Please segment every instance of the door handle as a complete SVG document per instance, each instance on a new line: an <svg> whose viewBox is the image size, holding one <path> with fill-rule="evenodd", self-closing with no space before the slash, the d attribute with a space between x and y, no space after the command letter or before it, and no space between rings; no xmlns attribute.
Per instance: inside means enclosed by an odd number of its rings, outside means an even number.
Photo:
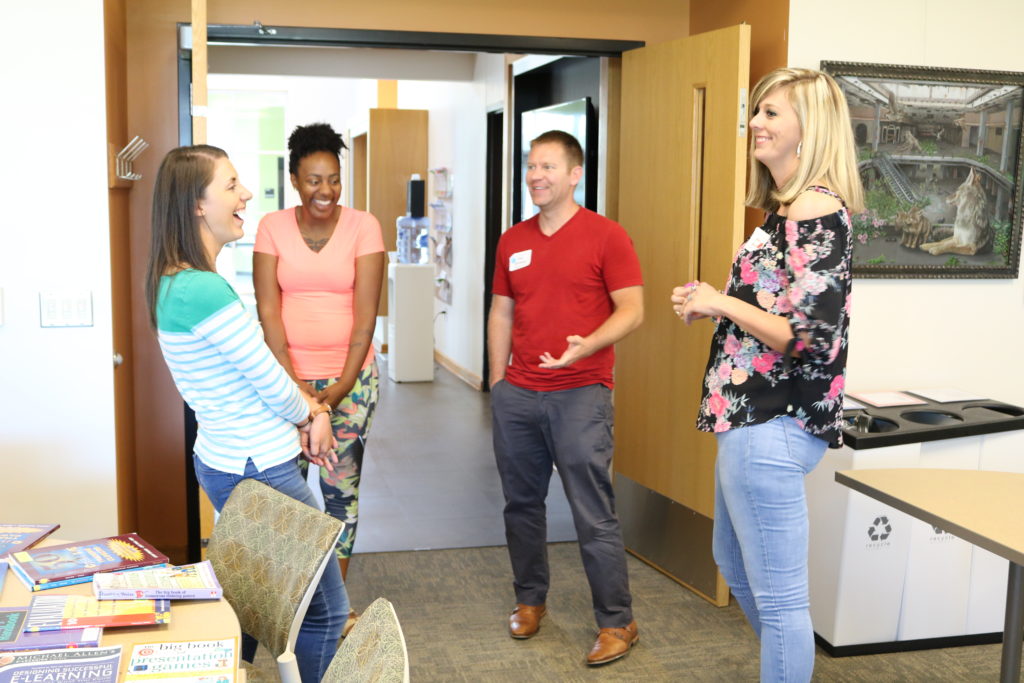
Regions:
<svg viewBox="0 0 1024 683"><path fill-rule="evenodd" d="M114 369L122 365L124 361L123 355L115 351L113 354L113 363Z"/></svg>

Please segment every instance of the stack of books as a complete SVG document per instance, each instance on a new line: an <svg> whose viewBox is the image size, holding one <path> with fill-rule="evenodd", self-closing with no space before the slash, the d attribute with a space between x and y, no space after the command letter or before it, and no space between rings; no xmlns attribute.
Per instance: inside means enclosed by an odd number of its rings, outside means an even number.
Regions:
<svg viewBox="0 0 1024 683"><path fill-rule="evenodd" d="M167 557L135 533L40 548L34 546L60 526L55 525L0 525L0 591L9 564L11 571L33 594L30 606L0 608L0 679L0 683L36 674L60 672L70 677L86 676L90 682L116 681L121 648L100 648L104 628L169 624L171 600L218 600L224 593L209 561L179 566L169 565ZM175 643L154 643L134 648L128 680L172 677L172 671L188 671L217 682L232 681L237 667L237 642L230 640ZM93 595L69 595L38 592L88 582L93 584Z"/></svg>
<svg viewBox="0 0 1024 683"><path fill-rule="evenodd" d="M134 533L122 535L87 541L16 551L9 554L10 569L30 591L38 591L93 581L92 576L97 572L118 571L166 564L169 558Z"/></svg>

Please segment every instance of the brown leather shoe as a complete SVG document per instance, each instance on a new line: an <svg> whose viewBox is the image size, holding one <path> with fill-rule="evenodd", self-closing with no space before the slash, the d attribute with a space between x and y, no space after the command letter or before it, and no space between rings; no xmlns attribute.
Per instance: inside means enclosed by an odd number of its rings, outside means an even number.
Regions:
<svg viewBox="0 0 1024 683"><path fill-rule="evenodd" d="M639 639L638 628L635 620L624 628L601 628L594 645L588 654L586 660L587 665L594 666L605 664L621 658L628 654L631 647L637 643Z"/></svg>
<svg viewBox="0 0 1024 683"><path fill-rule="evenodd" d="M517 603L516 607L511 614L509 618L509 631L512 638L521 639L526 639L531 637L538 632L541 618L546 615L546 610L545 605L534 606Z"/></svg>

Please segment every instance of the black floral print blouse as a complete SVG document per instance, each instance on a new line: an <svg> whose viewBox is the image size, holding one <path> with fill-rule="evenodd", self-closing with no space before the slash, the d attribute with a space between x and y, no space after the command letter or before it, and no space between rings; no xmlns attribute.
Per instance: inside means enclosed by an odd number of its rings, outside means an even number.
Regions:
<svg viewBox="0 0 1024 683"><path fill-rule="evenodd" d="M852 245L849 211L844 207L835 213L805 221L791 221L772 212L736 254L725 293L771 313L788 317L799 357L789 357L772 349L725 317L718 318L707 367L697 425L700 430L716 432L767 422L777 417L791 416L803 429L837 447L842 443L842 412L850 314ZM811 189L838 197L828 189L815 187Z"/></svg>

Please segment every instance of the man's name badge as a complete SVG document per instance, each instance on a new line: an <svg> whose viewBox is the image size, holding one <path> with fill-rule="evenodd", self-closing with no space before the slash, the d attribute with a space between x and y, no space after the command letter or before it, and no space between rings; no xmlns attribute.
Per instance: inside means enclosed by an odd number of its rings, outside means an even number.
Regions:
<svg viewBox="0 0 1024 683"><path fill-rule="evenodd" d="M509 261L509 271L511 272L529 266L532 260L532 250L525 250L511 255Z"/></svg>
<svg viewBox="0 0 1024 683"><path fill-rule="evenodd" d="M753 232L750 237L744 245L744 251L754 251L762 248L769 242L770 238L769 236L762 228L758 227Z"/></svg>

